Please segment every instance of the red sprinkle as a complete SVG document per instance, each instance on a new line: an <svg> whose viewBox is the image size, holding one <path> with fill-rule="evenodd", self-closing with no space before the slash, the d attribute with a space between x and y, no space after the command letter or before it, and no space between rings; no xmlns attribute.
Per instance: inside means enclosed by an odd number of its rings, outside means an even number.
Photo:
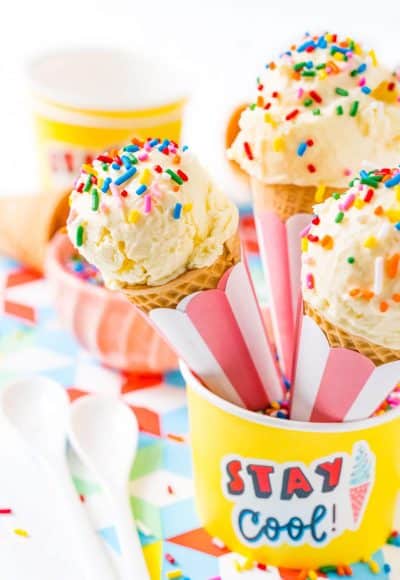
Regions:
<svg viewBox="0 0 400 580"><path fill-rule="evenodd" d="M367 192L364 197L364 201L368 203L369 202L372 200L374 193L373 189L371 187Z"/></svg>
<svg viewBox="0 0 400 580"><path fill-rule="evenodd" d="M96 159L104 163L112 163L113 161L113 160L110 156L104 155L99 155Z"/></svg>
<svg viewBox="0 0 400 580"><path fill-rule="evenodd" d="M128 192L126 190L122 190L120 193L120 196L125 198L126 197L128 196Z"/></svg>
<svg viewBox="0 0 400 580"><path fill-rule="evenodd" d="M248 142L244 142L244 149L247 156L249 160L254 160L251 148Z"/></svg>
<svg viewBox="0 0 400 580"><path fill-rule="evenodd" d="M271 107L271 103L269 102L265 104L264 109L267 110Z"/></svg>
<svg viewBox="0 0 400 580"><path fill-rule="evenodd" d="M314 141L312 139L308 139L306 143L308 144L306 145L310 147L314 145Z"/></svg>
<svg viewBox="0 0 400 580"><path fill-rule="evenodd" d="M266 571L268 568L266 564L258 563L256 567L261 570L264 571Z"/></svg>
<svg viewBox="0 0 400 580"><path fill-rule="evenodd" d="M84 182L83 182L81 183L80 183L77 189L77 192L82 193L84 186Z"/></svg>
<svg viewBox="0 0 400 580"><path fill-rule="evenodd" d="M313 164L309 164L308 166L307 164L307 168L310 173L314 173L316 172L316 168Z"/></svg>
<svg viewBox="0 0 400 580"><path fill-rule="evenodd" d="M174 494L174 491L171 485L168 485L167 488L167 490L170 495Z"/></svg>
<svg viewBox="0 0 400 580"><path fill-rule="evenodd" d="M311 234L310 233L307 237L307 239L311 242L315 243L319 241L319 237Z"/></svg>
<svg viewBox="0 0 400 580"><path fill-rule="evenodd" d="M121 159L117 153L114 160L114 162L115 162L122 166L122 164L123 164Z"/></svg>
<svg viewBox="0 0 400 580"><path fill-rule="evenodd" d="M392 83L389 83L387 88L388 88L389 91L393 91L395 87L395 83L394 82L390 82Z"/></svg>
<svg viewBox="0 0 400 580"><path fill-rule="evenodd" d="M299 113L299 109L294 109L294 110L290 112L290 113L286 115L285 119L287 120L291 120L295 118Z"/></svg>
<svg viewBox="0 0 400 580"><path fill-rule="evenodd" d="M13 513L12 509L10 508L3 508L1 509L0 510L0 515L8 515Z"/></svg>
<svg viewBox="0 0 400 580"><path fill-rule="evenodd" d="M312 221L312 224L315 225L319 225L320 223L320 218L317 216L316 215Z"/></svg>
<svg viewBox="0 0 400 580"><path fill-rule="evenodd" d="M321 97L316 91L313 90L309 92L311 98L318 103L320 103L322 102L322 98Z"/></svg>
<svg viewBox="0 0 400 580"><path fill-rule="evenodd" d="M177 173L181 178L184 182L188 181L188 177L180 168L179 170L178 168Z"/></svg>
<svg viewBox="0 0 400 580"><path fill-rule="evenodd" d="M278 98L279 96L279 92L275 91L272 93L272 97L274 98Z"/></svg>
<svg viewBox="0 0 400 580"><path fill-rule="evenodd" d="M176 562L175 558L170 554L168 553L165 554L165 559L171 564L175 564Z"/></svg>
<svg viewBox="0 0 400 580"><path fill-rule="evenodd" d="M262 91L264 87L264 85L263 84L259 84L257 88L258 88L259 91Z"/></svg>
<svg viewBox="0 0 400 580"><path fill-rule="evenodd" d="M306 48L306 52L310 53L314 51L315 49L316 48L312 45L311 45Z"/></svg>
<svg viewBox="0 0 400 580"><path fill-rule="evenodd" d="M163 171L161 166L160 165L156 165L155 167L154 165L154 170L158 173L162 173L162 171Z"/></svg>

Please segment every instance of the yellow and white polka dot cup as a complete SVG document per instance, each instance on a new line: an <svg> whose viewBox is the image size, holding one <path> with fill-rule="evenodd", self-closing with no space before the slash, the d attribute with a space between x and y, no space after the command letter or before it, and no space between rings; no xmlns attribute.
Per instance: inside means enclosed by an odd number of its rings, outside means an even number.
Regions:
<svg viewBox="0 0 400 580"><path fill-rule="evenodd" d="M187 93L183 84L183 77L167 63L152 60L140 54L101 49L83 49L48 54L36 60L28 67L34 101L34 112L42 186L46 192L70 187L82 164L89 161L98 153L112 147L118 147L135 137L155 136L179 141L184 107Z"/></svg>

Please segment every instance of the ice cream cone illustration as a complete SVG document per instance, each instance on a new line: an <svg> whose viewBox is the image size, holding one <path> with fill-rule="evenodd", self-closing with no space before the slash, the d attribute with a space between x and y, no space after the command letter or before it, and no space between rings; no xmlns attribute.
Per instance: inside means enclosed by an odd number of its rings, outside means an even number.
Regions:
<svg viewBox="0 0 400 580"><path fill-rule="evenodd" d="M368 445L364 442L359 442L353 450L353 464L350 476L350 496L353 519L355 527L359 525L369 496L369 492L372 486L374 471L374 459L370 452Z"/></svg>

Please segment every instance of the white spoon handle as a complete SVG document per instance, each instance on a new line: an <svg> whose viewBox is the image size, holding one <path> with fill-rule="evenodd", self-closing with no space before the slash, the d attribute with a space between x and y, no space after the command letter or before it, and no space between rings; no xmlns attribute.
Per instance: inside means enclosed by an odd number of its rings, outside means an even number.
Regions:
<svg viewBox="0 0 400 580"><path fill-rule="evenodd" d="M149 572L146 565L135 522L132 515L129 497L126 489L115 491L110 491L114 511L116 528L121 550L121 580L150 580Z"/></svg>
<svg viewBox="0 0 400 580"><path fill-rule="evenodd" d="M85 513L71 479L66 462L62 462L58 466L52 465L47 467L51 471L55 479L61 498L62 505L60 507L64 509L63 518L64 526L69 529L73 552L79 560L85 573L84 580L115 580L116 577L110 561L105 552L105 546L102 546L100 539L90 524L90 521Z"/></svg>

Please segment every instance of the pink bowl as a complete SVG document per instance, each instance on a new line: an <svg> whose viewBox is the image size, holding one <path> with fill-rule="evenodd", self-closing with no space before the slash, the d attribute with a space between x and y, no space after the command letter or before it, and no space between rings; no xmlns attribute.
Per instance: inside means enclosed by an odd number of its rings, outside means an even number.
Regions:
<svg viewBox="0 0 400 580"><path fill-rule="evenodd" d="M103 287L89 284L69 271L65 265L68 259L75 252L66 234L58 233L49 244L46 266L46 271L55 295L55 308L64 326L71 331L82 346L105 364L120 370L139 372L163 372L177 367L177 360L173 352L142 315L123 295L111 291Z"/></svg>

